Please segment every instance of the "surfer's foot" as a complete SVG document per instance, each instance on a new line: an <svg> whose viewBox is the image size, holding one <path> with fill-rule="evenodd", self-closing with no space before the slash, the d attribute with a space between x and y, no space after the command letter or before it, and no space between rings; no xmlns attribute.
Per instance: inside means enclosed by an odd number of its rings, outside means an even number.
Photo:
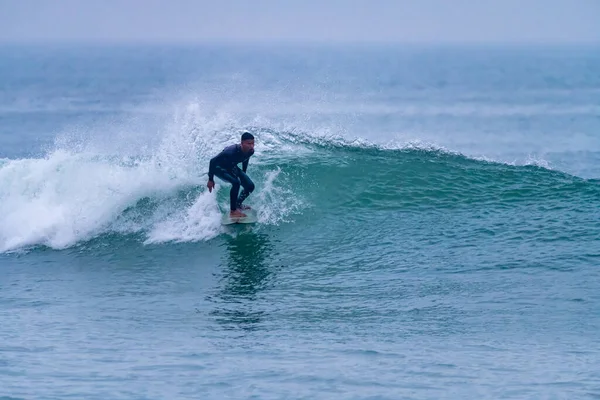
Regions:
<svg viewBox="0 0 600 400"><path fill-rule="evenodd" d="M238 209L234 210L236 211L230 211L230 217L246 217L247 215L243 213L243 212Z"/></svg>

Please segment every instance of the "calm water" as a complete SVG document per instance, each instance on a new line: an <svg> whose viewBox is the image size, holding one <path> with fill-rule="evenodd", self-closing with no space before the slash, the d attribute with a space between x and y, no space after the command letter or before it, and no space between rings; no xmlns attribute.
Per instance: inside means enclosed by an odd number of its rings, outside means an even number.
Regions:
<svg viewBox="0 0 600 400"><path fill-rule="evenodd" d="M495 48L427 47L269 47L265 46L133 47L3 47L0 51L0 399L182 399L186 398L557 399L600 398L600 49L596 47ZM228 187L217 180L217 194L205 190L208 160L226 145L237 141L243 128L256 135L256 152L247 171L258 187L247 202L259 211L258 225L222 227L219 218L228 205Z"/></svg>

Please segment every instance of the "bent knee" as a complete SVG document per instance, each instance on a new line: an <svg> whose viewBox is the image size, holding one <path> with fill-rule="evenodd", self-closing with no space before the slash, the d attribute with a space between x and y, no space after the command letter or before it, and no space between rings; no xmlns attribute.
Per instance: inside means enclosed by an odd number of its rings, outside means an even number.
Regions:
<svg viewBox="0 0 600 400"><path fill-rule="evenodd" d="M252 183L249 183L245 188L245 190L249 192L250 193L254 191L255 187L254 183L250 182Z"/></svg>

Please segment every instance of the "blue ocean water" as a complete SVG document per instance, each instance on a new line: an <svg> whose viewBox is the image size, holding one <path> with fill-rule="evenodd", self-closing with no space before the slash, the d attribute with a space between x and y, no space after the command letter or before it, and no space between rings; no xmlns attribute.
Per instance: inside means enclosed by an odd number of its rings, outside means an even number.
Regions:
<svg viewBox="0 0 600 400"><path fill-rule="evenodd" d="M548 399L600 398L600 48L592 46L336 46L282 45L123 46L4 46L0 55L0 398L171 399L197 398ZM223 228L220 211L228 208L228 187L217 180L217 193L206 191L208 160L226 145L237 142L243 129L256 136L256 152L247 171L258 187L247 202L258 210L259 224Z"/></svg>

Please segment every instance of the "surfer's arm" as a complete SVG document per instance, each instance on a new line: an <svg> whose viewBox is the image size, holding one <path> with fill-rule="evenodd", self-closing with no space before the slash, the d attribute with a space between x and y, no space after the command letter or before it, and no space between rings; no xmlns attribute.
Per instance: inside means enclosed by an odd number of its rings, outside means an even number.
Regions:
<svg viewBox="0 0 600 400"><path fill-rule="evenodd" d="M208 179L209 181L213 181L214 179L214 175L216 167L221 161L227 157L227 154L223 151L211 159L209 163Z"/></svg>
<svg viewBox="0 0 600 400"><path fill-rule="evenodd" d="M243 161L242 165L242 169L245 174L246 171L249 163L249 159L245 159L247 160Z"/></svg>

